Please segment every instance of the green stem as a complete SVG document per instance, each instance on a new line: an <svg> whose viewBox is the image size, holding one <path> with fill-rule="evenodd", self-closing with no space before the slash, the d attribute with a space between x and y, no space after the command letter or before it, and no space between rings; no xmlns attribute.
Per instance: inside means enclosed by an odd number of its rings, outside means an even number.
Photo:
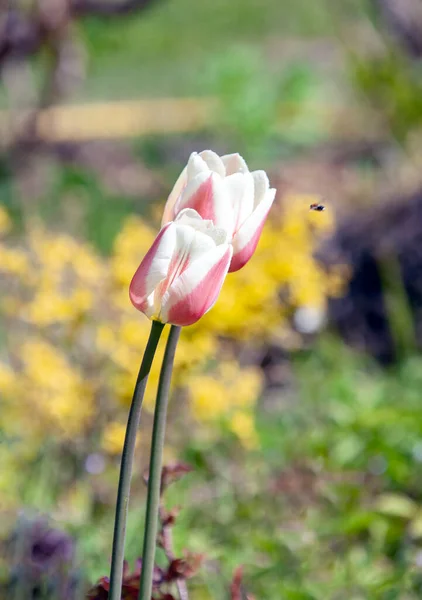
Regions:
<svg viewBox="0 0 422 600"><path fill-rule="evenodd" d="M162 461L169 390L176 348L180 333L182 328L172 325L170 332L161 369L154 416L148 483L145 528L142 558L142 566L140 584L139 600L151 600L152 586L155 557L158 517L160 502L160 496Z"/></svg>
<svg viewBox="0 0 422 600"><path fill-rule="evenodd" d="M121 462L116 508L114 528L110 581L109 600L121 600L121 591L122 587L126 526L131 480L136 439L140 418L143 399L144 394L153 359L164 325L153 320L147 345L144 354L135 387L129 414Z"/></svg>

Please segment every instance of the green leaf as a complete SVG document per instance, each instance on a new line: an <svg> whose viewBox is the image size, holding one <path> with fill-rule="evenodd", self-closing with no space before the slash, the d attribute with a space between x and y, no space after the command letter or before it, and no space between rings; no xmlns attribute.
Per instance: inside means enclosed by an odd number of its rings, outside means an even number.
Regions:
<svg viewBox="0 0 422 600"><path fill-rule="evenodd" d="M391 493L386 493L379 496L376 502L376 509L380 512L389 515L406 519L412 519L418 510L418 505L408 497L403 495Z"/></svg>

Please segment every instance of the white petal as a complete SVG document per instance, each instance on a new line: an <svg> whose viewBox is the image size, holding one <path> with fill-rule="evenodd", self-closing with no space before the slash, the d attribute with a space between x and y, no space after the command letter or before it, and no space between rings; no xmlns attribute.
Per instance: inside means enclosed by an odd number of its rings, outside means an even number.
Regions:
<svg viewBox="0 0 422 600"><path fill-rule="evenodd" d="M233 239L233 258L230 267L230 273L240 269L249 261L256 249L267 216L275 197L276 189L269 189L264 199L247 219L235 235Z"/></svg>
<svg viewBox="0 0 422 600"><path fill-rule="evenodd" d="M146 280L147 282L146 289L148 295L151 292L166 274L168 271L169 265L173 255L176 242L176 227L171 223L168 228L164 233L160 241L152 258L149 271L148 271Z"/></svg>
<svg viewBox="0 0 422 600"><path fill-rule="evenodd" d="M228 241L228 234L223 228L216 228L211 220L202 219L200 215L193 209L187 208L189 209L184 209L180 212L175 220L176 224L181 224L188 225L198 231L211 237L217 246Z"/></svg>
<svg viewBox="0 0 422 600"><path fill-rule="evenodd" d="M134 276L130 285L130 297L133 304L141 310L143 305L159 283L166 277L172 259L176 241L176 227L173 223L169 223L160 232L139 266Z"/></svg>
<svg viewBox="0 0 422 600"><path fill-rule="evenodd" d="M211 222L204 221L188 214L185 210L180 220L174 222L176 233L176 239L170 268L178 270L177 260L184 263L183 270L184 270L203 255L217 246L225 244L227 235L225 231L214 227ZM183 224L187 219L191 224Z"/></svg>
<svg viewBox="0 0 422 600"><path fill-rule="evenodd" d="M174 219L175 214L174 210L182 192L186 185L187 181L187 167L185 167L179 176L174 186L172 191L169 196L164 209L162 220L162 226Z"/></svg>
<svg viewBox="0 0 422 600"><path fill-rule="evenodd" d="M222 156L221 159L224 165L226 170L226 175L230 175L238 172L245 173L249 171L248 167L245 161L238 153L233 153L235 154L230 154Z"/></svg>
<svg viewBox="0 0 422 600"><path fill-rule="evenodd" d="M274 200L276 191L274 188L271 188L264 199L253 212L239 230L233 241L234 249L235 253L245 247L266 218Z"/></svg>
<svg viewBox="0 0 422 600"><path fill-rule="evenodd" d="M200 254L207 251L214 246L212 239L203 236L206 240L202 247L198 247L194 243L196 232L192 227L185 225L180 225L173 221L172 225L174 233L174 241L171 256L165 276L155 285L154 302L154 309L153 313L156 317L160 312L162 298L173 283L183 272L190 265L191 255Z"/></svg>
<svg viewBox="0 0 422 600"><path fill-rule="evenodd" d="M210 170L207 164L199 154L194 151L190 156L188 161L187 168L187 179L189 180L193 178L200 173L209 173Z"/></svg>
<svg viewBox="0 0 422 600"><path fill-rule="evenodd" d="M177 256L181 260L188 262L189 264L195 260L200 256L215 247L215 243L211 236L196 230L192 226L175 223L176 227L176 242L174 252L174 258ZM177 270L177 266L175 263L175 267Z"/></svg>
<svg viewBox="0 0 422 600"><path fill-rule="evenodd" d="M232 249L230 245L225 244L216 247L204 254L190 265L168 290L162 299L160 318L163 322L169 322L179 325L187 325L195 322L210 309L217 299L231 260Z"/></svg>
<svg viewBox="0 0 422 600"><path fill-rule="evenodd" d="M142 312L149 318L153 318L154 317L156 312L155 301L155 291L154 291L146 298Z"/></svg>
<svg viewBox="0 0 422 600"><path fill-rule="evenodd" d="M256 208L260 202L264 199L269 189L269 182L267 174L262 170L252 171L252 175L254 184L254 208Z"/></svg>
<svg viewBox="0 0 422 600"><path fill-rule="evenodd" d="M207 165L209 169L216 173L222 177L224 177L226 173L225 167L223 163L221 158L214 152L210 150L207 150L200 152L200 155Z"/></svg>
<svg viewBox="0 0 422 600"><path fill-rule="evenodd" d="M235 233L252 212L254 203L254 185L252 175L249 173L236 173L225 178L224 183L232 212L234 225L233 228L233 233ZM230 210L228 207L226 210Z"/></svg>

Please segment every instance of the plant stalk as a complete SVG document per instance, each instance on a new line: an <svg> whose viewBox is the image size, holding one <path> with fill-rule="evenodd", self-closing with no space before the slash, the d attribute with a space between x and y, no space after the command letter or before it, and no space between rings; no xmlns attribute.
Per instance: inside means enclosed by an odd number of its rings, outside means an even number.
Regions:
<svg viewBox="0 0 422 600"><path fill-rule="evenodd" d="M134 455L137 431L139 426L143 398L148 378L155 353L164 325L153 320L148 341L141 364L135 388L129 413L123 449L121 463L115 517L111 566L109 600L121 600L121 592L122 588L126 526Z"/></svg>
<svg viewBox="0 0 422 600"><path fill-rule="evenodd" d="M163 451L169 391L177 343L181 332L181 327L172 325L170 332L161 369L155 409L152 437L147 498L145 526L140 584L139 600L151 600L154 567L155 561L156 541L158 525L158 517L160 505L160 494Z"/></svg>

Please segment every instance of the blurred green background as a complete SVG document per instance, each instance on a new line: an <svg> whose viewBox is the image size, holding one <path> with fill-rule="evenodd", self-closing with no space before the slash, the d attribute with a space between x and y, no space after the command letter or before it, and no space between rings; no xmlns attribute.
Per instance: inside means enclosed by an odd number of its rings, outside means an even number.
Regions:
<svg viewBox="0 0 422 600"><path fill-rule="evenodd" d="M0 590L7 599L80 599L109 569L118 470L128 407L150 324L129 303L127 289L133 273L157 233L165 198L192 151L240 152L252 169L264 168L279 193L255 257L241 272L229 276L216 307L197 324L184 330L176 361L165 455L165 463L187 462L193 469L165 493L167 507L181 507L173 529L175 556L187 551L203 555L202 567L188 583L190 600L239 599L229 590L235 568L243 564L244 597L269 600L415 600L422 596L422 361L420 353L422 298L422 6L419 0L295 0L143 0L15 0L0 8ZM159 359L150 379L139 438L128 527L127 556L131 570L140 555L145 494L142 475L146 469ZM327 209L321 213L309 212L309 204L322 201ZM165 566L167 558L161 550L156 561Z"/></svg>

